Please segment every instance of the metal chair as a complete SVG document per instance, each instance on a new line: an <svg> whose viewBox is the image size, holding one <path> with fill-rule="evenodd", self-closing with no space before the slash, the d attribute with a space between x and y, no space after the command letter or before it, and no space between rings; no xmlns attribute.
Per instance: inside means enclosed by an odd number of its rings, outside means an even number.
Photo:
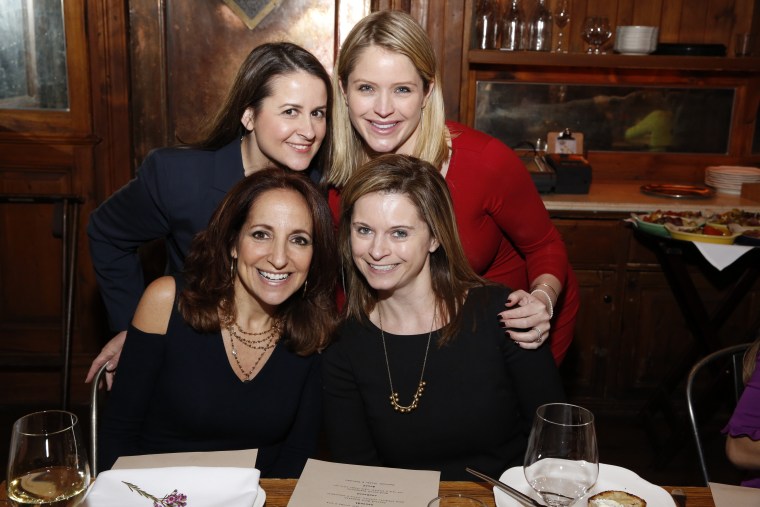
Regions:
<svg viewBox="0 0 760 507"><path fill-rule="evenodd" d="M722 372L730 374L730 380L732 385L733 401L732 407L736 404L744 388L742 377L743 358L744 354L751 344L745 343L724 348L716 351L699 360L691 369L686 382L686 397L689 416L703 478L707 487L710 481L704 451L703 445L698 426L696 414L694 389L695 379L698 374L710 366L714 367L721 366Z"/></svg>
<svg viewBox="0 0 760 507"><path fill-rule="evenodd" d="M99 411L98 407L101 391L99 387L100 382L106 372L107 362L97 372L92 382L90 412L90 428L91 432L90 439L90 450L89 448L91 471L91 475L94 479L98 474L97 458L97 445L98 423Z"/></svg>

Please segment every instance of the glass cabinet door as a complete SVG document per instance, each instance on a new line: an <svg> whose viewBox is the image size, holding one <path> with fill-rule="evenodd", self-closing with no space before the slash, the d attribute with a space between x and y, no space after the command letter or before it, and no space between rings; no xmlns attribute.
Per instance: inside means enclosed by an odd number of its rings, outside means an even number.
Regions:
<svg viewBox="0 0 760 507"><path fill-rule="evenodd" d="M14 109L69 110L69 102L65 29L62 0L3 0L3 8L0 12L0 109Z"/></svg>

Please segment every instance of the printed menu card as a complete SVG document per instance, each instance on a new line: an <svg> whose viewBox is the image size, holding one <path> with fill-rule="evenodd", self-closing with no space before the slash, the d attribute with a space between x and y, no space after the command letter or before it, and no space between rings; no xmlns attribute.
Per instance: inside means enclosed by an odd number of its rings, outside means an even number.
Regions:
<svg viewBox="0 0 760 507"><path fill-rule="evenodd" d="M309 459L298 481L287 507L310 507L317 505L344 507L360 505L364 507L380 507L390 506L397 507L426 505L429 501L438 496L440 472L401 469L343 464Z"/></svg>

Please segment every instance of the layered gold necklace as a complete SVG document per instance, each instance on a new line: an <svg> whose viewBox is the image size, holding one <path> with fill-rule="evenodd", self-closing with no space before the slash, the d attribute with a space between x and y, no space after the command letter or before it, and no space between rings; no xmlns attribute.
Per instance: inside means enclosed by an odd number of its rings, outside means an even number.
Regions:
<svg viewBox="0 0 760 507"><path fill-rule="evenodd" d="M256 369L268 351L274 348L280 336L281 330L281 325L280 321L275 320L273 324L269 329L259 332L250 332L243 329L233 317L224 320L229 337L231 353L245 381L250 381ZM238 341L245 346L251 349L259 351L258 356L253 365L249 370L244 369L238 356L238 352L235 345L235 341Z"/></svg>
<svg viewBox="0 0 760 507"><path fill-rule="evenodd" d="M434 309L434 313L429 334L419 382L410 404L405 406L399 403L399 394L394 390L390 368L385 338L382 323L382 314L378 306L378 316L382 342L385 356L386 367L387 369L391 394L389 398L392 406L395 411L402 413L408 413L417 408L421 397L424 392L426 386L426 382L424 376L426 365L432 334L436 319L437 308Z"/></svg>

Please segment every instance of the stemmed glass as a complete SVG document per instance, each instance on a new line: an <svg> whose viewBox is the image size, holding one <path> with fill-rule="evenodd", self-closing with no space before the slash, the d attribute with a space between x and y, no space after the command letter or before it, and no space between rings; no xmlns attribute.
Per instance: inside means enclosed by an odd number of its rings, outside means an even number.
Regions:
<svg viewBox="0 0 760 507"><path fill-rule="evenodd" d="M560 53L567 53L568 49L564 46L563 41L564 29L570 21L570 0L558 0L556 6L554 14L554 19L559 29L558 32L558 40L555 52Z"/></svg>
<svg viewBox="0 0 760 507"><path fill-rule="evenodd" d="M52 410L39 412L27 415L17 420L13 425L8 461L7 494L13 505L40 505L52 507L69 507L79 504L91 480L89 466L77 416L67 411Z"/></svg>
<svg viewBox="0 0 760 507"><path fill-rule="evenodd" d="M590 16L585 19L582 34L585 41L590 44L587 52L590 54L604 54L600 47L611 37L612 33L607 17Z"/></svg>
<svg viewBox="0 0 760 507"><path fill-rule="evenodd" d="M550 507L563 507L570 506L585 495L595 483L599 474L598 453L593 414L586 409L575 405L560 403L541 405L537 410L531 431L524 462L524 473L527 481Z"/></svg>

